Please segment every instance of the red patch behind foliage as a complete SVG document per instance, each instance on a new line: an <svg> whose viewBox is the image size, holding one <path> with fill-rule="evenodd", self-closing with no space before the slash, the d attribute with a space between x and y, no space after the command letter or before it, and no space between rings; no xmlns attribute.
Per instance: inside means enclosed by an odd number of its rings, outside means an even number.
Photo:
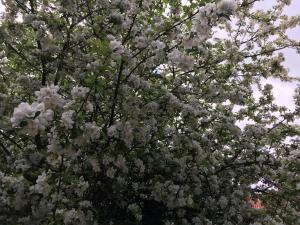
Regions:
<svg viewBox="0 0 300 225"><path fill-rule="evenodd" d="M252 208L259 209L263 208L263 207L262 203L260 199L254 199L256 200L250 199L247 200L247 201L250 205Z"/></svg>

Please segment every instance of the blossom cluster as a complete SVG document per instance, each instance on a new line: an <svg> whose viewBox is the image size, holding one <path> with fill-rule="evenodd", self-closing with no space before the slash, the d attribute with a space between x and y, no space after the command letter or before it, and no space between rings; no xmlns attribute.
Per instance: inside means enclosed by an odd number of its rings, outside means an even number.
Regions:
<svg viewBox="0 0 300 225"><path fill-rule="evenodd" d="M24 132L30 134L28 135L35 136L39 131L40 130L44 130L50 121L51 122L53 119L53 111L50 109L45 110L45 106L44 103L38 103L36 102L31 105L27 103L21 103L14 109L13 116L11 119L11 122L13 127L24 126Z"/></svg>

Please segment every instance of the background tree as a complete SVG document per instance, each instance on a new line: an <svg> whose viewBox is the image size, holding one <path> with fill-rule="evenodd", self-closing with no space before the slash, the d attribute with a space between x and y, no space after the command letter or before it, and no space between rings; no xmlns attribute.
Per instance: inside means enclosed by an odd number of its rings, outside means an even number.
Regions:
<svg viewBox="0 0 300 225"><path fill-rule="evenodd" d="M299 49L299 42L289 39L285 31L299 25L299 17L289 17L283 14L283 9L290 1L278 0L276 5L266 12L252 10L256 0L230 1L225 0L217 1L190 0L185 4L178 0L4 0L5 11L0 29L1 41L0 75L1 81L0 139L0 218L1 224L152 224L166 224L223 225L244 224L260 225L299 224L300 155L299 150L299 130L294 121L299 115L299 89L295 95L295 112L275 104L271 85L261 85L262 78L276 77L284 81L296 82L282 65L285 57L277 51L287 48ZM260 198L264 209L252 209L248 199ZM255 83L263 95L258 99L254 99L252 87ZM216 29L227 33L223 39L213 38ZM247 125L242 129L236 124L242 120ZM292 141L285 140L293 135Z"/></svg>

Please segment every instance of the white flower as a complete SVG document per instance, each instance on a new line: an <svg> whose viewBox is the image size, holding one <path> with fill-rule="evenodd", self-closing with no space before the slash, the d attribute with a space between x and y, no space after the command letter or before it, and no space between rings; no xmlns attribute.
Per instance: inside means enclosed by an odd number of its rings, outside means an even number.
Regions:
<svg viewBox="0 0 300 225"><path fill-rule="evenodd" d="M86 108L88 112L93 112L94 111L94 107L92 103L89 101L87 101Z"/></svg>
<svg viewBox="0 0 300 225"><path fill-rule="evenodd" d="M100 136L101 128L97 126L95 122L91 123L86 123L85 126L85 136L91 139L91 140L95 140L99 138Z"/></svg>
<svg viewBox="0 0 300 225"><path fill-rule="evenodd" d="M20 103L18 107L14 109L13 117L11 119L13 126L18 126L19 124L23 119L35 117L36 113L41 112L45 110L45 107L43 103L36 103L36 102L31 105L27 104L29 103L22 103L24 102Z"/></svg>
<svg viewBox="0 0 300 225"><path fill-rule="evenodd" d="M181 107L181 104L179 99L174 95L170 92L167 92L166 95L167 100L168 98L168 103L169 103L171 107L178 108L176 107Z"/></svg>
<svg viewBox="0 0 300 225"><path fill-rule="evenodd" d="M156 102L152 101L145 105L145 111L147 112L156 113L159 109L159 104Z"/></svg>
<svg viewBox="0 0 300 225"><path fill-rule="evenodd" d="M24 133L28 134L30 136L34 136L38 134L38 120L32 120L34 121L29 121L27 125L23 128Z"/></svg>
<svg viewBox="0 0 300 225"><path fill-rule="evenodd" d="M111 126L107 129L107 134L109 137L113 137L115 138L119 137L119 130L120 124L118 123L116 124L115 124Z"/></svg>
<svg viewBox="0 0 300 225"><path fill-rule="evenodd" d="M78 218L77 216L77 212L74 208L68 211L64 214L64 224L69 224L71 223Z"/></svg>
<svg viewBox="0 0 300 225"><path fill-rule="evenodd" d="M75 190L75 193L80 197L82 197L85 192L88 188L89 187L89 183L87 181L86 182L82 176L79 179L79 184L78 182L77 186Z"/></svg>
<svg viewBox="0 0 300 225"><path fill-rule="evenodd" d="M37 96L37 100L38 102L42 102L45 104L45 108L48 109L52 109L58 106L58 107L62 107L64 105L64 101L61 95L59 93L58 95L59 88L58 86L50 85L52 86L45 87L40 89L40 91L36 91L35 94Z"/></svg>
<svg viewBox="0 0 300 225"><path fill-rule="evenodd" d="M66 103L63 107L63 109L69 109L73 107L74 104L75 106L76 101L74 100L68 100L70 101L66 101Z"/></svg>
<svg viewBox="0 0 300 225"><path fill-rule="evenodd" d="M15 127L19 125L19 124L24 118L33 117L35 112L32 109L30 105L30 104L22 102L22 103L19 104L17 108L14 109L13 116L11 119L11 122L14 128Z"/></svg>
<svg viewBox="0 0 300 225"><path fill-rule="evenodd" d="M217 4L217 9L219 14L223 14L230 15L236 10L237 6L236 2L232 0L220 0L222 1Z"/></svg>
<svg viewBox="0 0 300 225"><path fill-rule="evenodd" d="M87 93L88 93L90 89L85 87L76 86L72 89L71 93L72 97L78 97L85 98Z"/></svg>
<svg viewBox="0 0 300 225"><path fill-rule="evenodd" d="M121 42L116 40L112 40L110 43L110 45L109 45L111 50L113 50L111 51L118 54L122 54L124 52L124 48Z"/></svg>
<svg viewBox="0 0 300 225"><path fill-rule="evenodd" d="M154 49L154 52L157 52L163 50L165 48L165 44L162 42L158 40L154 41L152 41L151 44Z"/></svg>
<svg viewBox="0 0 300 225"><path fill-rule="evenodd" d="M128 147L130 146L133 140L133 134L132 129L133 131L131 124L128 122L127 122L123 125L122 130L121 137L122 139Z"/></svg>
<svg viewBox="0 0 300 225"><path fill-rule="evenodd" d="M211 32L212 26L210 25L215 25L216 22L218 18L217 11L217 7L215 3L209 3L202 7L200 8L198 13L193 21L193 25L192 30L193 32L197 33L200 39L205 40L211 36Z"/></svg>
<svg viewBox="0 0 300 225"><path fill-rule="evenodd" d="M49 109L45 111L45 108L44 103L39 103L35 102L31 105L27 103L20 103L19 106L14 109L13 117L11 119L12 126L15 127L20 126L23 121L26 122L23 128L23 131L27 134L34 136L37 134L39 130L44 130L48 124L49 122L53 120L53 111Z"/></svg>
<svg viewBox="0 0 300 225"><path fill-rule="evenodd" d="M193 67L195 62L193 57L185 54L177 49L175 49L170 53L169 52L168 57L172 64L184 70L191 70Z"/></svg>
<svg viewBox="0 0 300 225"><path fill-rule="evenodd" d="M143 48L147 46L148 42L148 38L144 36L139 36L135 38L135 41L138 48Z"/></svg>
<svg viewBox="0 0 300 225"><path fill-rule="evenodd" d="M47 176L45 172L44 172L40 175L39 175L36 181L36 183L32 188L31 186L31 190L34 190L32 191L45 195L46 197L51 190L51 186L47 183Z"/></svg>
<svg viewBox="0 0 300 225"><path fill-rule="evenodd" d="M69 110L67 111L63 113L62 112L61 120L63 123L65 127L65 128L70 129L74 128L73 127L74 121L73 122L72 117L74 112L73 110Z"/></svg>

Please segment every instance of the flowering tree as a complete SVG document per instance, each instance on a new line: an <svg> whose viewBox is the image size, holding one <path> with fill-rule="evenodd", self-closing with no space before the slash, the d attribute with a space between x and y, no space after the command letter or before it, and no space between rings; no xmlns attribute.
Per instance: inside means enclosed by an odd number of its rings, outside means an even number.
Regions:
<svg viewBox="0 0 300 225"><path fill-rule="evenodd" d="M299 130L294 123L300 112L300 90L295 93L295 111L275 104L271 85L260 85L263 78L275 77L285 81L293 80L283 66L284 56L277 51L287 48L299 49L299 42L289 39L285 32L299 24L299 17L289 17L283 14L283 8L289 4L290 0L278 0L272 9L267 11L255 11L252 6L259 0L223 0L219 1L193 0L183 3L177 0L2 0L5 7L0 29L1 40L0 85L0 224L81 224L92 225L97 224L190 225L259 225L300 224L300 211L299 207L300 169ZM259 210L251 208L250 199L259 199L264 206ZM257 85L262 95L258 99L253 96L252 85ZM215 38L216 31L224 33L224 38ZM238 121L244 121L244 129L237 125ZM287 142L287 137L295 137Z"/></svg>

